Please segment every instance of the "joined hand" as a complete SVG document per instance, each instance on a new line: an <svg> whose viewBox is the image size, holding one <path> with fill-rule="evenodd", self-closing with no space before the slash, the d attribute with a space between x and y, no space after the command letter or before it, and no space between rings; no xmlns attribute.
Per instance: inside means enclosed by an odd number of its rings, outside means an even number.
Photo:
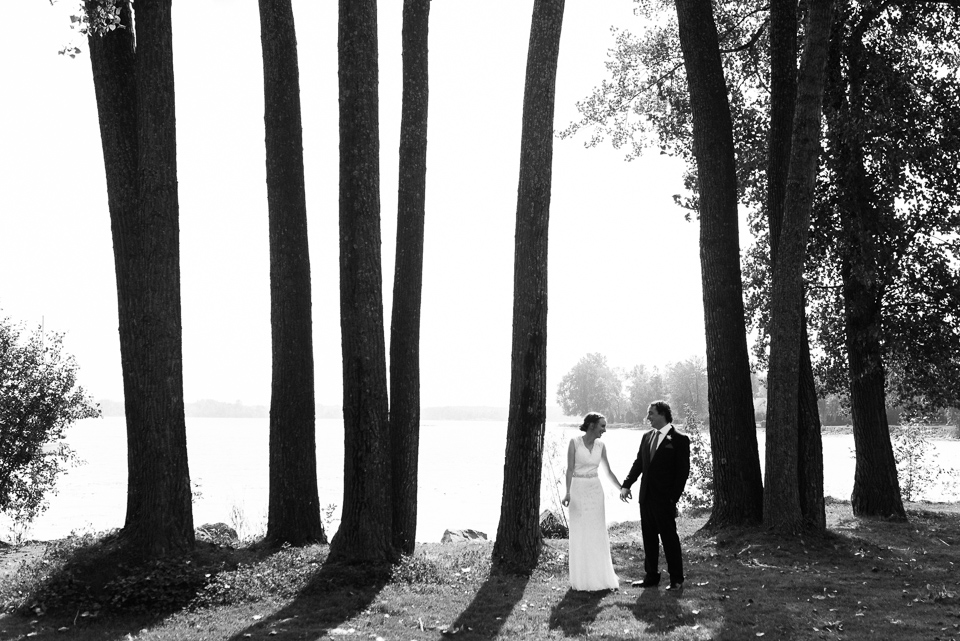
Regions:
<svg viewBox="0 0 960 641"><path fill-rule="evenodd" d="M620 498L622 502L627 502L632 498L632 494L629 488L620 488Z"/></svg>

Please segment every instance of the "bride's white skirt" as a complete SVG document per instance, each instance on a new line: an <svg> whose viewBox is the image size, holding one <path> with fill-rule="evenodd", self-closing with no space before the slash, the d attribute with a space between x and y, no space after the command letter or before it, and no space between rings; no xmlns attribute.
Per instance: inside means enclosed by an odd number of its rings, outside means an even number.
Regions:
<svg viewBox="0 0 960 641"><path fill-rule="evenodd" d="M605 517L604 493L598 477L573 477L571 485L569 533L569 571L571 587L575 590L588 591L597 591L617 588L619 581L613 569Z"/></svg>

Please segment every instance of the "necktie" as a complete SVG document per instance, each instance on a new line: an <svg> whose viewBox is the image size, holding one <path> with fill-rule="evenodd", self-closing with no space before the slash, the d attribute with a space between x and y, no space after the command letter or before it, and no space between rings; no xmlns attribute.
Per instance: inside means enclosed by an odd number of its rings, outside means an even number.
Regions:
<svg viewBox="0 0 960 641"><path fill-rule="evenodd" d="M658 444L660 435L660 431L656 431L651 442L651 454L650 459L651 457L651 461L655 455L657 451Z"/></svg>

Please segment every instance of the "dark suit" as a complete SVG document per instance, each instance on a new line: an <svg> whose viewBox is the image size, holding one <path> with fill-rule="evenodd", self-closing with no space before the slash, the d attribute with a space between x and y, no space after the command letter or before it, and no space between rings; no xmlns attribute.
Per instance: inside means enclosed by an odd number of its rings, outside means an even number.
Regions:
<svg viewBox="0 0 960 641"><path fill-rule="evenodd" d="M690 471L690 439L672 426L659 444L655 456L651 455L651 446L656 430L651 430L644 434L636 459L621 487L629 489L640 476L638 495L645 560L645 580L658 583L660 576L658 569L659 549L662 542L672 584L684 582L681 548L676 526L677 503L682 495Z"/></svg>

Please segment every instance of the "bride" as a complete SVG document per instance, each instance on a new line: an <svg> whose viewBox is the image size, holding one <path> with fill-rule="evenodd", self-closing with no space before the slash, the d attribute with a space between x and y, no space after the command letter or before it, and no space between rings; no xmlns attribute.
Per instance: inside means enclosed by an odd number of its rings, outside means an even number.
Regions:
<svg viewBox="0 0 960 641"><path fill-rule="evenodd" d="M570 509L569 531L569 573L572 590L595 591L617 589L619 580L613 569L605 517L604 492L598 476L598 469L601 464L607 477L618 488L620 483L610 469L604 445L599 439L606 430L606 418L600 413L588 413L579 429L585 433L570 440L566 476L566 494L562 503Z"/></svg>

